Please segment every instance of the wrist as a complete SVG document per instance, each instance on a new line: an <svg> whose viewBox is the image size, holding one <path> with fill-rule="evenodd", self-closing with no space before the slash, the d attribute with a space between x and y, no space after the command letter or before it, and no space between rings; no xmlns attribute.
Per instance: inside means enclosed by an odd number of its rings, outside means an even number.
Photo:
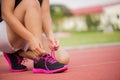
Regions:
<svg viewBox="0 0 120 80"><path fill-rule="evenodd" d="M53 37L54 35L54 33L52 32L48 32L50 33L46 34L46 37L49 38Z"/></svg>
<svg viewBox="0 0 120 80"><path fill-rule="evenodd" d="M33 35L29 35L28 39L27 37L27 42L31 43L29 42L33 41L34 37Z"/></svg>

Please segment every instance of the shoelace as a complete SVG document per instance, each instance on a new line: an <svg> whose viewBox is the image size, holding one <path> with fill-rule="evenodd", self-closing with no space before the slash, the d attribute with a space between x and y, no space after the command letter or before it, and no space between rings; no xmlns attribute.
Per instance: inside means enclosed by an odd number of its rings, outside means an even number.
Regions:
<svg viewBox="0 0 120 80"><path fill-rule="evenodd" d="M21 57L17 55L14 55L17 57L18 63L19 64L25 64L23 63L28 62L28 59Z"/></svg>
<svg viewBox="0 0 120 80"><path fill-rule="evenodd" d="M47 54L43 56L39 58L41 59L37 60L36 59L33 61L37 62L42 59L44 59L46 64L46 62L48 62L52 64L55 64L53 63L57 62L55 56L55 51L53 47L51 50L51 54L49 54L51 55Z"/></svg>
<svg viewBox="0 0 120 80"><path fill-rule="evenodd" d="M52 57L53 56L48 55L44 58L45 60L45 61L50 63L53 64L57 61Z"/></svg>
<svg viewBox="0 0 120 80"><path fill-rule="evenodd" d="M55 52L54 48L53 47L51 50L51 55L56 61Z"/></svg>
<svg viewBox="0 0 120 80"><path fill-rule="evenodd" d="M52 64L55 64L53 63L57 62L55 56L55 51L53 47L51 50L51 55L48 55L45 57L45 61L47 61Z"/></svg>
<svg viewBox="0 0 120 80"><path fill-rule="evenodd" d="M51 50L51 55L47 55L47 57L45 57L45 61L47 61L52 64L55 64L53 63L57 62L55 56L55 51L53 47ZM19 58L16 54L15 56L16 56L18 60L18 64L25 64L23 63L28 62L28 59L20 57Z"/></svg>

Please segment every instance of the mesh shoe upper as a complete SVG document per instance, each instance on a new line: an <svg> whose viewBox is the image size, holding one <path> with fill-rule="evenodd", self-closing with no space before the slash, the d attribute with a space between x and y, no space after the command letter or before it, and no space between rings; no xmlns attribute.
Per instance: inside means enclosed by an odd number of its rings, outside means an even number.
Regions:
<svg viewBox="0 0 120 80"><path fill-rule="evenodd" d="M10 54L4 53L4 55L11 67L11 68L16 70L25 69L27 67L21 64L21 63L23 59L23 58L22 56L21 58L17 52L16 53Z"/></svg>
<svg viewBox="0 0 120 80"><path fill-rule="evenodd" d="M36 68L40 69L39 68L46 70L54 70L59 69L63 67L64 67L65 64L60 63L56 61L53 57L48 54L45 55L38 60L39 61L35 60L34 63L34 68L38 69Z"/></svg>

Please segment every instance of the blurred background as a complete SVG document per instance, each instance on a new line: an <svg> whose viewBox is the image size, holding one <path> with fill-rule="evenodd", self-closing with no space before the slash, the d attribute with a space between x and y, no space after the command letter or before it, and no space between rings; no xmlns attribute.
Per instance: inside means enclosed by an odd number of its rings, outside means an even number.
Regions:
<svg viewBox="0 0 120 80"><path fill-rule="evenodd" d="M53 27L54 31L59 39L60 39L62 47L63 46L74 46L87 45L113 43L119 43L120 41L120 0L50 0L50 5L51 15L53 22Z"/></svg>

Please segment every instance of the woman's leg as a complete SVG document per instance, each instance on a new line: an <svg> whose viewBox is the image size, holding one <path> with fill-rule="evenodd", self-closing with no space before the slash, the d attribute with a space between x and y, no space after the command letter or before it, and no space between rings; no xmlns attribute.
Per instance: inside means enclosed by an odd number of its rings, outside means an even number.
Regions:
<svg viewBox="0 0 120 80"><path fill-rule="evenodd" d="M39 37L39 41L40 40L42 45L43 45L45 50L47 50L50 54L50 48L49 50L47 39L43 36L42 35L42 31L43 33L42 28L42 17L40 16L42 16L40 7L39 3L35 3L39 5L34 5L34 7L30 5L27 9L26 12L24 19L25 26L26 26L28 30L34 34L38 39ZM56 58L59 62L63 63L68 64L69 60L69 56L67 52L60 47L57 52L56 54ZM24 54L22 55L21 53L22 56L27 57L32 59L36 58L32 52L30 51L26 52L29 54ZM25 53L24 51L23 53Z"/></svg>
<svg viewBox="0 0 120 80"><path fill-rule="evenodd" d="M41 39L42 31L42 27L41 16L41 12L39 2L36 0L22 0L21 2L16 8L14 12L14 14L19 20L26 28L28 30L32 33L34 33L32 34L36 36L35 37L39 38L41 41L42 37ZM13 31L8 27L8 31L9 35L8 33L9 37L8 35L10 43L14 46L13 47L17 48L21 45L22 41L22 37L21 39L17 34L13 33L15 32ZM41 43L42 45L42 40Z"/></svg>
<svg viewBox="0 0 120 80"><path fill-rule="evenodd" d="M42 42L40 43L47 46L43 47L46 49L48 48L48 44L45 43L48 43L44 41L43 43L42 38L43 40L42 33L42 23L41 14L42 16L40 6L37 0L23 0L17 7L14 12L15 16L19 19L20 22L25 25L26 29L30 31L32 33ZM17 48L25 41L21 39L23 38L21 38L16 34L8 27L8 31L9 35L8 33L9 37L8 35L10 41L14 48ZM57 51L59 52L55 55L58 55L56 56L59 61L63 63L68 63L69 58L66 52L64 52L61 48ZM20 50L21 56L26 57L32 59L36 58L38 57L31 52L33 51L28 50L30 51L25 52L21 51ZM15 40L18 42L13 41ZM43 44L44 43L46 44Z"/></svg>
<svg viewBox="0 0 120 80"><path fill-rule="evenodd" d="M42 31L41 16L40 12L41 14L40 10L40 6L37 0L22 0L21 2L16 8L14 12L14 14L23 25L25 25L26 29L30 31L34 35L38 38L40 39L42 45L41 37ZM21 45L22 47L21 43L22 45L24 41L25 42L22 38L18 36L15 32L10 29L10 27L7 28L8 36L9 40L11 44L15 49L20 47Z"/></svg>

